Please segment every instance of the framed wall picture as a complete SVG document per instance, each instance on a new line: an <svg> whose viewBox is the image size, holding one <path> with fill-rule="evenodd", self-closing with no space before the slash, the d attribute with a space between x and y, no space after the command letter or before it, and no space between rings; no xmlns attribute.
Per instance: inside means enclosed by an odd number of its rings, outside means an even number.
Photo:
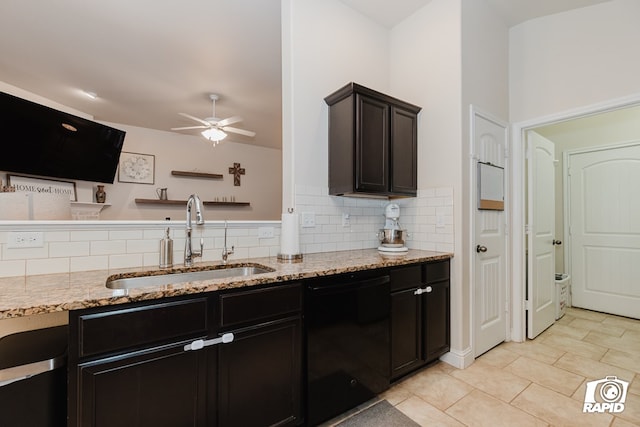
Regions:
<svg viewBox="0 0 640 427"><path fill-rule="evenodd" d="M155 155L136 153L126 152L122 151L120 157L118 171L118 181L128 183L154 184Z"/></svg>
<svg viewBox="0 0 640 427"><path fill-rule="evenodd" d="M487 163L478 162L478 209L483 210L504 210L504 168Z"/></svg>
<svg viewBox="0 0 640 427"><path fill-rule="evenodd" d="M77 201L76 184L72 181L65 181L53 179L38 178L26 176L10 174L7 174L7 178L9 186L14 187L16 192L46 194L63 195L68 196L70 201Z"/></svg>

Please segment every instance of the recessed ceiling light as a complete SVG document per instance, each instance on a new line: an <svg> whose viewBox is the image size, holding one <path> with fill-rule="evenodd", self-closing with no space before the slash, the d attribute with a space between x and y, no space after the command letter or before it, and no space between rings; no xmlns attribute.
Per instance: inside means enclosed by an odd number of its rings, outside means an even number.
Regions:
<svg viewBox="0 0 640 427"><path fill-rule="evenodd" d="M87 96L92 99L96 99L97 98L97 94L95 92L89 91L83 91L83 93Z"/></svg>

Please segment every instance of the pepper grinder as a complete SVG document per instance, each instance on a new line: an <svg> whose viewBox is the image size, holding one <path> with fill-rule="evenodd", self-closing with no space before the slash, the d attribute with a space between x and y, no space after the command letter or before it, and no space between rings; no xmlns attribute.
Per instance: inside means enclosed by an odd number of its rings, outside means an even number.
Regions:
<svg viewBox="0 0 640 427"><path fill-rule="evenodd" d="M170 236L170 230L168 226L166 229L166 234L163 239L160 240L160 249L159 268L171 268L173 265L173 242Z"/></svg>

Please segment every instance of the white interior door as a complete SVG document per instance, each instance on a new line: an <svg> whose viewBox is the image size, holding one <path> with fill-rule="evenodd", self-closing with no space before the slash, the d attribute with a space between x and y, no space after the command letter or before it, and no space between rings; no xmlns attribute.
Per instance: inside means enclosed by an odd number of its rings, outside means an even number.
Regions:
<svg viewBox="0 0 640 427"><path fill-rule="evenodd" d="M579 307L636 318L640 317L640 144L568 155L569 195L572 291L572 305Z"/></svg>
<svg viewBox="0 0 640 427"><path fill-rule="evenodd" d="M480 210L474 205L474 232L475 236L473 252L474 256L474 282L473 286L474 302L474 353L477 357L505 340L507 327L506 314L506 251L505 228L505 211L491 210ZM505 151L507 138L506 125L499 124L474 113L473 140L473 148L477 158L472 173L476 174L478 162L490 163L496 166L505 167ZM476 191L473 203L477 203L477 182L473 187Z"/></svg>
<svg viewBox="0 0 640 427"><path fill-rule="evenodd" d="M554 143L530 130L527 136L529 151L528 174L528 218L527 223L529 227L528 240L528 251L527 304L527 335L531 340L555 322L555 252L554 248L555 230Z"/></svg>

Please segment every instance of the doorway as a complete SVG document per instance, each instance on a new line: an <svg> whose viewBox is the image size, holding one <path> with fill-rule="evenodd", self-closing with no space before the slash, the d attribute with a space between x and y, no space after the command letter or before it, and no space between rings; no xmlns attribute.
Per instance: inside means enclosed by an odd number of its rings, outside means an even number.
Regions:
<svg viewBox="0 0 640 427"><path fill-rule="evenodd" d="M513 212L511 232L513 251L511 280L513 284L512 295L513 319L512 340L523 341L526 336L526 317L527 313L526 298L527 269L526 264L527 231L526 226L527 191L526 173L528 162L526 155L526 136L528 131L533 130L554 141L556 146L556 159L562 158L562 152L588 144L592 146L611 144L615 142L640 139L640 94L634 97L586 107L573 111L513 125L512 164L512 183L511 204ZM569 252L566 244L555 248L556 255L555 272L570 272ZM564 227L564 217L565 205L562 199L556 205L561 214L556 214L556 234L567 240L570 231ZM556 175L561 195L564 184L562 173L563 167L556 167Z"/></svg>

